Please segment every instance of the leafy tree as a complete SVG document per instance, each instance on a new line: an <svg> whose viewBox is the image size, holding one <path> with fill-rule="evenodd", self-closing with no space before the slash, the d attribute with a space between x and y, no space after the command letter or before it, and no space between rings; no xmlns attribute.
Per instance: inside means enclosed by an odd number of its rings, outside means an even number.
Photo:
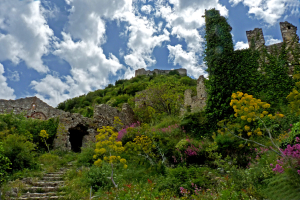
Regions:
<svg viewBox="0 0 300 200"><path fill-rule="evenodd" d="M169 73L169 75L176 75L180 76L179 72L176 70L171 70Z"/></svg>
<svg viewBox="0 0 300 200"><path fill-rule="evenodd" d="M183 104L184 91L189 88L178 81L180 80L173 77L169 77L159 81L158 80L150 82L146 90L143 92L135 96L135 102L140 102L136 104L139 105L134 111L138 113L146 110L151 111L149 112L155 111L156 115L159 119L159 116L165 113L169 115L178 115L181 107ZM150 106L152 109L148 110Z"/></svg>

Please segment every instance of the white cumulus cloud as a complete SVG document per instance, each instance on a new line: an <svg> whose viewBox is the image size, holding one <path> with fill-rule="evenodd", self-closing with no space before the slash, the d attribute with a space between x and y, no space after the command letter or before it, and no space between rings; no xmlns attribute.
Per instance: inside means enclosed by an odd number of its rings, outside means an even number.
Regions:
<svg viewBox="0 0 300 200"><path fill-rule="evenodd" d="M14 90L7 85L6 81L6 77L3 75L5 71L4 72L4 68L2 64L0 62L0 89L1 87L0 92L0 99L14 99L17 97L14 94Z"/></svg>
<svg viewBox="0 0 300 200"><path fill-rule="evenodd" d="M246 49L250 47L249 46L248 42L244 43L246 42L240 41L236 43L234 47L234 50Z"/></svg>
<svg viewBox="0 0 300 200"><path fill-rule="evenodd" d="M175 46L167 45L169 52L169 61L172 61L174 65L178 64L179 65L183 68L187 69L188 75L193 76L191 77L198 78L201 74L205 74L205 72L203 68L205 68L205 66L201 66L198 64L198 60L194 52L187 52L183 50L181 45L179 44Z"/></svg>
<svg viewBox="0 0 300 200"><path fill-rule="evenodd" d="M44 65L41 57L49 52L50 43L53 38L53 31L49 27L43 15L44 11L39 1L34 1L28 2L16 0L0 0L0 7L0 60L10 60L17 65L22 60L24 60L27 66L34 69L39 72L44 73L50 70Z"/></svg>
<svg viewBox="0 0 300 200"><path fill-rule="evenodd" d="M273 36L269 35L265 35L264 37L265 41L265 45L269 46L270 45L282 42L282 40L278 39L274 39Z"/></svg>
<svg viewBox="0 0 300 200"><path fill-rule="evenodd" d="M272 26L276 24L281 17L286 13L289 15L292 14L292 15L300 11L298 9L300 5L300 2L297 0L245 0L229 0L229 3L232 3L232 6L234 6L241 2L242 3L249 8L248 14L253 14L256 19L262 20L268 24L268 26ZM293 9L291 14L290 10Z"/></svg>
<svg viewBox="0 0 300 200"><path fill-rule="evenodd" d="M93 90L102 88L109 83L109 75L116 75L116 72L124 67L119 61L117 57L110 53L108 57L106 57L101 47L106 41L106 29L105 20L109 19L111 20L115 18L115 15L127 8L128 1L120 0L106 0L96 1L74 0L68 0L67 2L72 8L69 17L69 21L62 33L62 40L54 42L55 46L55 50L53 54L58 56L68 62L71 66L70 75L61 77L57 76L47 75L45 78L38 81L32 81L31 86L38 93L34 94L51 105L54 106L68 98L72 98L89 92ZM55 89L57 88L62 88L59 90Z"/></svg>
<svg viewBox="0 0 300 200"><path fill-rule="evenodd" d="M147 14L150 14L153 9L151 5L145 5L141 7L141 11Z"/></svg>
<svg viewBox="0 0 300 200"><path fill-rule="evenodd" d="M161 17L165 19L167 23L166 27L171 29L171 35L181 40L181 39L185 41L187 45L187 51L183 50L181 46L177 45L174 47L168 46L170 53L169 57L174 59L174 64L177 63L183 67L188 69L188 71L191 70L191 74L195 75L195 77L203 73L204 73L205 64L200 65L198 61L203 54L203 45L205 41L203 37L199 33L198 29L202 28L205 24L205 19L201 16L205 15L205 9L215 8L220 11L220 16L228 16L228 11L225 6L219 4L218 0L188 0L190 1L182 0L170 0L169 3L174 5L172 7L164 1L160 0L155 3L156 12L155 13L156 17ZM191 60L185 60L188 56ZM175 51L178 55L174 54Z"/></svg>

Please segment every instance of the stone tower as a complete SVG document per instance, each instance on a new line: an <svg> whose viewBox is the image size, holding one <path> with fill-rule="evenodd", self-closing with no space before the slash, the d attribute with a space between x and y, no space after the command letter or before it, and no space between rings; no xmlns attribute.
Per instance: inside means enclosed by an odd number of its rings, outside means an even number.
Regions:
<svg viewBox="0 0 300 200"><path fill-rule="evenodd" d="M197 81L197 98L200 99L206 99L207 97L207 93L205 89L204 80L205 79L203 75L199 76L199 77Z"/></svg>
<svg viewBox="0 0 300 200"><path fill-rule="evenodd" d="M296 38L296 41L294 42L298 43L299 39L299 37L296 33L297 31L297 27L286 21L284 22L280 22L280 28L283 40L283 42L289 43L290 42L295 38Z"/></svg>
<svg viewBox="0 0 300 200"><path fill-rule="evenodd" d="M248 40L249 48L251 48L252 42L252 38L254 41L254 46L255 50L259 49L265 45L265 42L262 29L260 28L255 28L254 30L246 31L247 38Z"/></svg>
<svg viewBox="0 0 300 200"><path fill-rule="evenodd" d="M197 81L196 92L197 90L197 96L191 96L192 94L192 90L190 89L185 90L184 97L184 108L182 108L180 109L180 113L181 117L187 110L190 110L187 108L190 108L191 112L196 112L202 110L203 110L206 105L207 96L206 88L204 84L204 79L205 79L203 75L200 75Z"/></svg>

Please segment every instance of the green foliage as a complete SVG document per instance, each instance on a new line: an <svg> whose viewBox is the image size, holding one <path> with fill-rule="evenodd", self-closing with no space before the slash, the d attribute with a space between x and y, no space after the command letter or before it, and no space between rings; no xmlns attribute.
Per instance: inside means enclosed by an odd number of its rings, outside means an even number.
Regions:
<svg viewBox="0 0 300 200"><path fill-rule="evenodd" d="M180 191L179 188L182 187L189 190L194 190L193 186L192 188L192 183L196 184L197 186L202 188L205 189L211 188L212 184L213 186L213 181L208 178L208 173L215 173L214 170L204 167L195 167L193 166L188 168L186 167L168 168L166 177L163 177L160 181L159 179L158 184L157 186L160 191L167 190L167 189L176 191L176 195L180 195Z"/></svg>
<svg viewBox="0 0 300 200"><path fill-rule="evenodd" d="M94 153L95 147L95 143L92 143L86 147L81 148L81 152L78 156L77 159L76 164L78 167L82 166L91 167L94 163L94 161L93 156L95 152Z"/></svg>
<svg viewBox="0 0 300 200"><path fill-rule="evenodd" d="M5 153L1 142L0 143L0 186L1 186L7 175L7 171L12 168L10 168L11 163L8 157L7 157L3 154Z"/></svg>
<svg viewBox="0 0 300 200"><path fill-rule="evenodd" d="M84 185L89 188L92 186L93 190L96 191L100 189L110 188L112 185L111 181L106 177L109 176L109 166L104 166L101 168L100 168L96 166L93 166L89 168L89 170L84 173L83 174L82 180Z"/></svg>
<svg viewBox="0 0 300 200"><path fill-rule="evenodd" d="M5 156L11 161L12 165L11 167L13 172L14 171L21 170L25 168L32 168L36 166L36 164L34 160L35 154L34 149L35 151L36 146L35 144L28 140L25 136L21 135L13 134L9 134L8 136L4 138L3 142L4 156Z"/></svg>
<svg viewBox="0 0 300 200"><path fill-rule="evenodd" d="M138 137L136 136L141 136L140 130L137 128L130 127L126 129L126 133L122 138L121 140L123 145L124 145L125 147L126 143L131 142L133 142L134 138Z"/></svg>
<svg viewBox="0 0 300 200"><path fill-rule="evenodd" d="M48 134L48 138L45 142L50 145L50 149L52 147L53 141L55 137L57 128L58 126L58 122L59 122L57 118L53 118L46 120L28 119L21 114L17 115L13 114L14 113L10 113L8 114L4 114L0 115L0 140L9 134L16 134L24 136L28 139L32 140L34 143L38 144L39 150L46 150L47 148L44 142L40 140L40 136L39 135L41 130L45 130Z"/></svg>
<svg viewBox="0 0 300 200"><path fill-rule="evenodd" d="M201 111L199 112L189 113L184 116L181 122L180 126L183 127L184 127L185 131L190 134L190 135L199 139L200 139L201 136L209 136L211 133L207 131L210 123L208 122L205 111Z"/></svg>
<svg viewBox="0 0 300 200"><path fill-rule="evenodd" d="M183 104L184 91L190 87L188 87L180 83L178 79L174 78L174 76L171 76L164 79L155 79L151 82L149 84L147 88L142 94L136 95L134 100L138 106L133 111L139 113L146 109L148 110L149 115L143 116L142 114L139 120L140 121L149 123L153 120L158 121L160 120L162 115L165 113L168 115L178 115L181 107ZM150 112L155 111L155 116ZM149 109L149 107L153 108L150 110Z"/></svg>
<svg viewBox="0 0 300 200"><path fill-rule="evenodd" d="M176 75L180 76L179 72L176 70L171 70L169 73L169 75Z"/></svg>
<svg viewBox="0 0 300 200"><path fill-rule="evenodd" d="M289 134L288 138L287 138L281 142L280 147L284 149L288 146L286 145L294 145L295 143L295 139L296 137L300 137L300 122L298 122L294 124L293 125L291 132Z"/></svg>
<svg viewBox="0 0 300 200"><path fill-rule="evenodd" d="M264 192L267 196L269 198L273 200L292 199L298 199L300 194L299 182L300 180L298 175L292 177L287 175L286 173L282 173L284 174L279 174L267 180L266 181L268 185L267 189L264 190Z"/></svg>
<svg viewBox="0 0 300 200"><path fill-rule="evenodd" d="M182 84L189 86L197 86L197 80L191 78L187 76L185 76L181 78L180 81Z"/></svg>

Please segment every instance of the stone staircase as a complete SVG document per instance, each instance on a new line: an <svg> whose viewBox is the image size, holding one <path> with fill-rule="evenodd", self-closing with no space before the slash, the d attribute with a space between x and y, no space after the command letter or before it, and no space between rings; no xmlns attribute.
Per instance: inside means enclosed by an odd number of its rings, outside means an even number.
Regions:
<svg viewBox="0 0 300 200"><path fill-rule="evenodd" d="M61 189L64 185L63 176L71 165L73 164L69 163L67 168L61 168L59 171L45 174L40 180L36 181L28 181L30 182L26 184L28 186L23 189L24 192L21 197L8 197L7 200L27 200L34 199L43 200L54 199L63 200L64 198L65 193L60 191L62 190Z"/></svg>

